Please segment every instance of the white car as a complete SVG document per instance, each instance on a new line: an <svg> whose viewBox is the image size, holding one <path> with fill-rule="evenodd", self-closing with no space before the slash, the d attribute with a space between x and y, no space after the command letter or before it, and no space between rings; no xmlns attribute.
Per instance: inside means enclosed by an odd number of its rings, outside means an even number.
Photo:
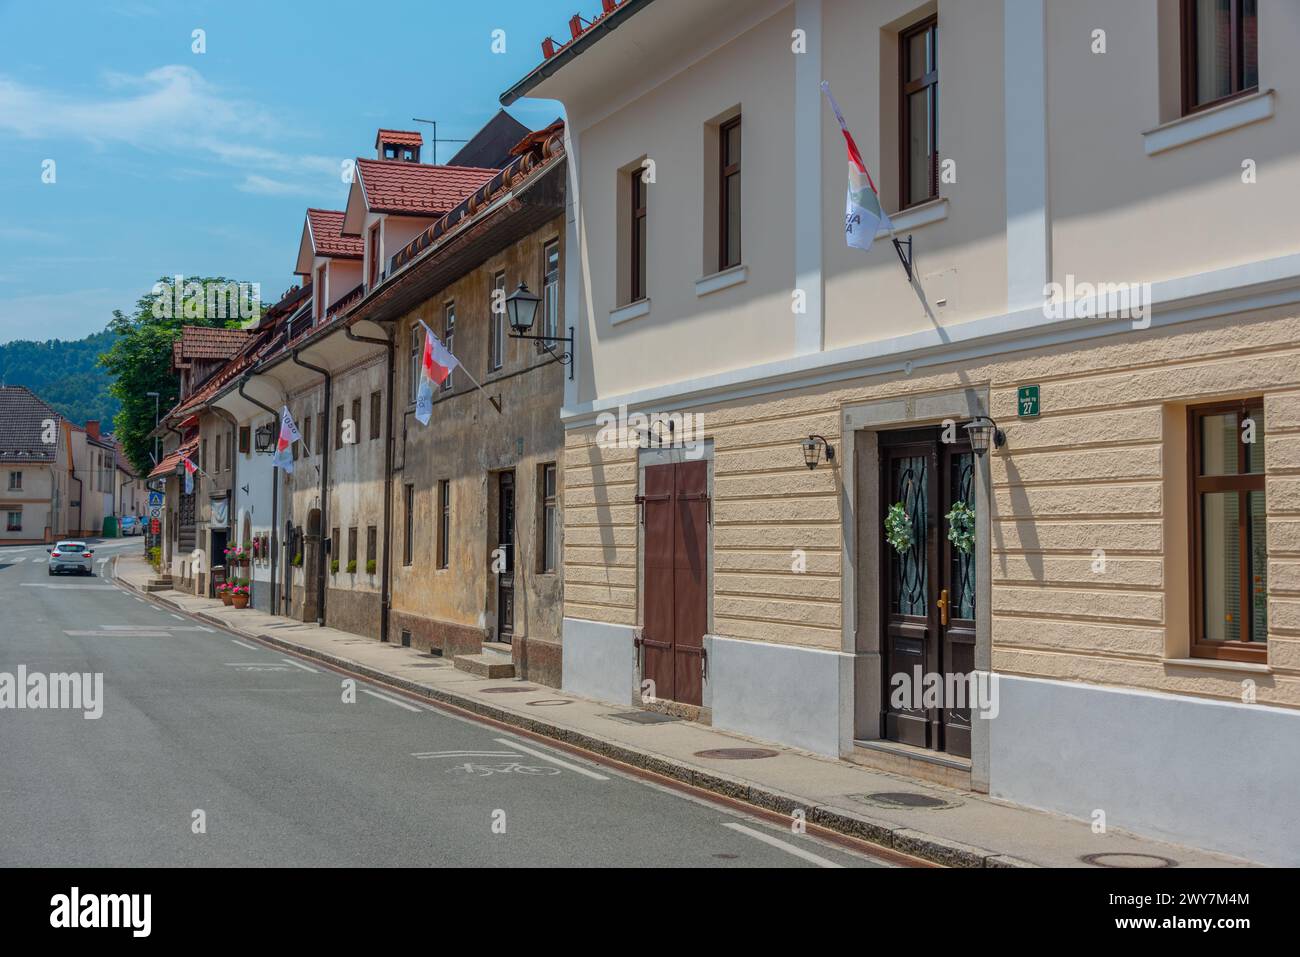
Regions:
<svg viewBox="0 0 1300 957"><path fill-rule="evenodd" d="M93 574L93 550L83 541L60 541L46 551L51 555L48 565L48 574L51 576L68 572L79 574Z"/></svg>

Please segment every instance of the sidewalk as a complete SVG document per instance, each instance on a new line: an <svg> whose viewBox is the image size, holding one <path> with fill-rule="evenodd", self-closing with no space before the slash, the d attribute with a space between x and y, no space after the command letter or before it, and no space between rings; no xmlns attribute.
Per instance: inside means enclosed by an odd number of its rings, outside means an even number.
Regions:
<svg viewBox="0 0 1300 957"><path fill-rule="evenodd" d="M610 758L628 765L783 814L803 809L808 822L943 865L970 867L1091 866L1084 855L1116 855L1101 859L1108 866L1161 866L1151 856L1175 862L1180 867L1249 867L1249 862L1135 836L1112 829L1100 836L1086 823L763 742L689 722L672 720L641 724L627 715L641 716L629 706L597 702L515 679L483 679L453 668L450 662L418 651L329 628L323 628L174 591L142 592L153 571L139 555L120 555L112 567L118 581L151 599L245 637L301 654L370 679ZM699 753L724 748L765 749L772 756L748 760L712 759ZM878 796L901 794L933 799L928 807L905 807ZM534 694L508 694L527 688Z"/></svg>

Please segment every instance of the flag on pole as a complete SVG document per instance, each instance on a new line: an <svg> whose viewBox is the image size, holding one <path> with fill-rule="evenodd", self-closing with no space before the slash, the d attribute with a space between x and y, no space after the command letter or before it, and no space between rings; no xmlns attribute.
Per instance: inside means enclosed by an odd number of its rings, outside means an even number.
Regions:
<svg viewBox="0 0 1300 957"><path fill-rule="evenodd" d="M827 82L823 80L821 87L829 102L846 141L848 160L848 185L846 207L845 234L848 246L865 250L869 250L879 229L883 227L893 232L893 224L881 206L878 192Z"/></svg>
<svg viewBox="0 0 1300 957"><path fill-rule="evenodd" d="M302 438L287 406L282 406L279 435L275 452L272 459L272 466L280 468L290 475L293 471L292 444Z"/></svg>
<svg viewBox="0 0 1300 957"><path fill-rule="evenodd" d="M456 358L442 343L429 327L421 320L421 324L425 331L425 340L421 365L421 375L416 401L415 418L423 425L428 425L432 412L434 384L441 385L460 364Z"/></svg>
<svg viewBox="0 0 1300 957"><path fill-rule="evenodd" d="M187 457L182 458L185 471L185 494L189 495L193 494L194 488L194 475L198 470L197 466Z"/></svg>

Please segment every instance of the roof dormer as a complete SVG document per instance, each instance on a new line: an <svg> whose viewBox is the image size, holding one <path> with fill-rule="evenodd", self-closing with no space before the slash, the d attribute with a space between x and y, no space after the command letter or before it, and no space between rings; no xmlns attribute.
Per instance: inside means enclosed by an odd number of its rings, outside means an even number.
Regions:
<svg viewBox="0 0 1300 957"><path fill-rule="evenodd" d="M421 132L384 129L379 129L376 138L376 158L380 160L393 160L419 164L423 140Z"/></svg>

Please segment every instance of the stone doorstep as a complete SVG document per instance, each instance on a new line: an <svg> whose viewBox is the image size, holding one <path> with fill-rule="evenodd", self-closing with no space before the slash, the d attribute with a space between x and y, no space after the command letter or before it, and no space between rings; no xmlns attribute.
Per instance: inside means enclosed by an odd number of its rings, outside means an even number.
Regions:
<svg viewBox="0 0 1300 957"><path fill-rule="evenodd" d="M492 651L471 655L458 655L454 657L453 662L455 668L475 675L482 678L491 679L511 678L515 676L515 667L512 660Z"/></svg>

